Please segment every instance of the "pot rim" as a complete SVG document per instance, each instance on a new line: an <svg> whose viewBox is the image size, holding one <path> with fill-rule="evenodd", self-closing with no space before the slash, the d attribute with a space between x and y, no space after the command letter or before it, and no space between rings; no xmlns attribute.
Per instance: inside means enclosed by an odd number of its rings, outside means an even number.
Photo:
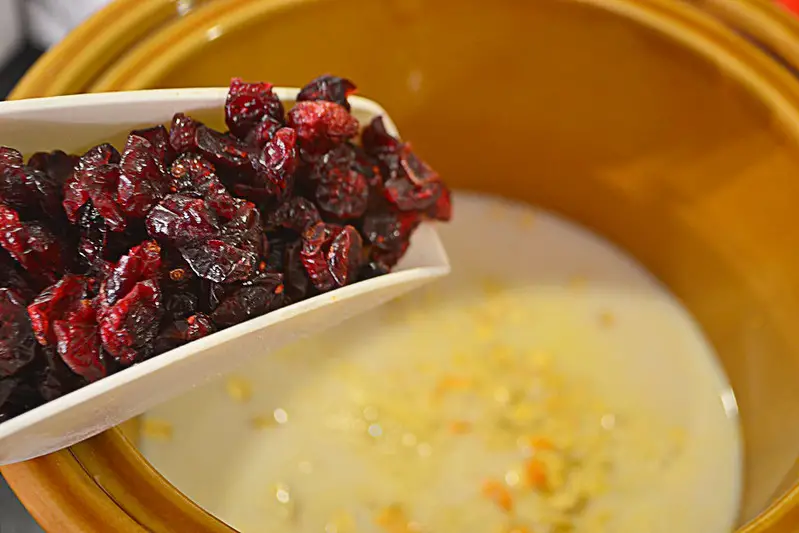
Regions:
<svg viewBox="0 0 799 533"><path fill-rule="evenodd" d="M0 469L24 504L45 529L55 531L105 532L112 523L115 531L205 531L231 533L236 531L207 513L170 484L155 470L117 428L68 449L45 457ZM723 24L723 21L764 43L791 65L799 66L799 22L787 12L762 0L731 2L727 0L697 0L689 4L663 0L573 0L618 14L678 41L698 54L712 59L734 73L737 81L777 108L787 130L799 145L799 83L780 63ZM172 65L180 55L206 41L211 28L219 36L271 11L314 0L219 0L202 6L174 22L163 26L128 53L124 61L102 73L91 88L99 90L142 88L156 70L148 60L156 54ZM69 57L71 66L91 66L90 59L78 58L87 38L93 48L112 41L111 31L101 35L103 27L121 18L121 6L145 7L160 15L167 0L118 0L95 15L43 58L12 93L14 99L75 90L75 79L87 80L98 71L63 80L52 77L51 71ZM738 533L791 532L799 522L799 482L750 522L742 526ZM124 482L116 477L121 464L127 468ZM196 43L179 51L175 40ZM86 58L96 58L100 53L92 49ZM35 85L41 79L47 90ZM133 8L125 11L126 15L138 12ZM145 66L137 72L132 66ZM143 35L142 31L127 44ZM66 491L72 498L61 497Z"/></svg>

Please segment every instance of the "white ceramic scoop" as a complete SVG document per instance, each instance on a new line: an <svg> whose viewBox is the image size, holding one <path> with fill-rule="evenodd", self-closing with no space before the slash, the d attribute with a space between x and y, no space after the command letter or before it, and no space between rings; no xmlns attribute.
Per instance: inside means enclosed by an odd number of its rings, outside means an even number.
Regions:
<svg viewBox="0 0 799 533"><path fill-rule="evenodd" d="M335 290L272 312L188 344L131 367L0 424L0 465L23 461L61 449L104 431L210 379L226 373L254 356L262 356L300 337L313 334L381 304L425 283L450 273L448 259L432 224L423 224L415 234L407 254L392 273ZM221 120L227 88L179 89L80 95L0 103L0 145L12 146L26 154L57 149L80 152L100 142L113 141L119 148L128 131L170 121L174 113L183 112L203 120L212 114ZM375 115L383 115L387 130L397 136L396 128L380 105L364 98L350 97L352 112L364 126ZM298 89L283 88L274 90L289 109Z"/></svg>

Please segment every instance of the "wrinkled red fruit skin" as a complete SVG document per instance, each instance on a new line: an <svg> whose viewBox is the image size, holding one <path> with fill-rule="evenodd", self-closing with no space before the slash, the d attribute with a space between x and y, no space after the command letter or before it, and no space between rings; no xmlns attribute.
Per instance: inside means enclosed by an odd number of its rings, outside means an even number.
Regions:
<svg viewBox="0 0 799 533"><path fill-rule="evenodd" d="M136 135L130 135L123 153L120 166L121 170L118 183L117 196L117 202L124 213L128 216L134 218L143 218L158 201L168 192L170 185L170 180L164 175L163 166L160 162L157 151L147 139Z"/></svg>
<svg viewBox="0 0 799 533"><path fill-rule="evenodd" d="M201 199L183 195L175 194L167 197L150 211L147 216L146 223L148 234L162 242L177 246L181 246L219 234L220 230L218 218L215 212L211 210L206 201Z"/></svg>
<svg viewBox="0 0 799 533"><path fill-rule="evenodd" d="M308 229L302 237L303 246L300 255L309 277L317 289L322 293L344 285L353 279L360 265L360 258L362 246L362 239L355 228L348 226L343 227L321 222Z"/></svg>
<svg viewBox="0 0 799 533"><path fill-rule="evenodd" d="M80 300L86 298L86 279L82 276L68 274L61 278L58 282L42 291L30 304L27 308L36 340L43 346L55 345L57 341L53 328L53 321L62 319L70 309L74 309Z"/></svg>
<svg viewBox="0 0 799 533"><path fill-rule="evenodd" d="M170 185L170 192L188 193L201 195L220 194L226 191L215 173L215 166L198 154L188 153L180 156L173 163L170 170L172 178Z"/></svg>
<svg viewBox="0 0 799 533"><path fill-rule="evenodd" d="M384 270L392 268L404 254L410 243L411 236L422 220L416 212L403 212L391 209L382 209L376 212L368 214L363 221L362 232L365 242L371 245L370 259L382 265Z"/></svg>
<svg viewBox="0 0 799 533"><path fill-rule="evenodd" d="M209 159L213 164L234 170L245 169L250 166L250 156L252 149L241 141L230 135L221 133L202 125L196 128L195 139L196 146L200 153Z"/></svg>
<svg viewBox="0 0 799 533"><path fill-rule="evenodd" d="M100 308L99 312L101 319L113 305L132 291L139 282L157 279L162 264L161 247L155 241L147 241L131 249L127 255L123 256L113 268L101 285L98 300Z"/></svg>
<svg viewBox="0 0 799 533"><path fill-rule="evenodd" d="M252 146L258 150L262 150L265 145L272 139L277 131L283 127L283 119L278 120L271 117L266 117L251 129L244 139L245 144Z"/></svg>
<svg viewBox="0 0 799 533"><path fill-rule="evenodd" d="M258 255L253 251L238 247L220 239L211 239L204 242L182 248L183 256L192 269L200 277L218 283L230 283L248 280L254 273L259 261Z"/></svg>
<svg viewBox="0 0 799 533"><path fill-rule="evenodd" d="M160 125L131 132L121 156L109 143L94 147L78 158L59 151L35 154L26 162L17 150L0 147L0 415L2 421L144 359L310 296L386 273L403 256L420 221L452 218L451 194L435 172L413 154L409 145L389 135L379 117L365 128L360 146L353 141L360 127L349 111L348 97L356 87L346 79L325 74L304 86L288 116L269 84L250 84L233 79L224 111L230 133L218 132L183 114L174 115L170 131Z"/></svg>
<svg viewBox="0 0 799 533"><path fill-rule="evenodd" d="M434 205L444 190L444 186L436 172L410 152L410 147L406 146L400 154L400 164L401 172L385 182L385 193L388 200L403 211L424 211Z"/></svg>
<svg viewBox="0 0 799 533"><path fill-rule="evenodd" d="M174 159L175 154L169 141L169 133L163 125L159 125L149 128L131 131L131 136L135 136L143 138L149 142L153 149L156 160L163 175Z"/></svg>
<svg viewBox="0 0 799 533"><path fill-rule="evenodd" d="M34 218L38 219L47 218L60 222L64 219L61 208L62 186L46 173L29 167L17 166L0 167L0 203L18 211L27 218Z"/></svg>
<svg viewBox="0 0 799 533"><path fill-rule="evenodd" d="M86 380L73 372L63 361L60 356L52 349L42 349L45 366L39 373L37 377L38 379L37 389L42 398L46 401L51 401L86 385Z"/></svg>
<svg viewBox="0 0 799 533"><path fill-rule="evenodd" d="M0 170L6 167L19 167L23 166L24 162L22 154L18 151L10 147L0 146Z"/></svg>
<svg viewBox="0 0 799 533"><path fill-rule="evenodd" d="M163 314L160 289L154 280L146 280L136 284L132 290L113 305L104 315L100 322L100 334L103 346L116 360L123 364L132 364L145 358L149 354L147 350L156 336L159 323Z"/></svg>
<svg viewBox="0 0 799 533"><path fill-rule="evenodd" d="M302 88L297 97L297 101L329 101L340 105L348 111L351 109L347 98L358 90L356 86L351 80L327 74L316 78Z"/></svg>
<svg viewBox="0 0 799 533"><path fill-rule="evenodd" d="M47 173L50 178L62 186L66 180L71 174L80 161L80 157L75 155L69 155L60 150L56 150L49 153L38 152L31 156L27 165L33 169Z"/></svg>
<svg viewBox="0 0 799 533"><path fill-rule="evenodd" d="M284 278L284 283L286 290L286 296L289 303L293 303L301 301L309 296L311 291L311 282L305 269L301 257L302 241L296 241L286 246L282 255Z"/></svg>
<svg viewBox="0 0 799 533"><path fill-rule="evenodd" d="M342 287L354 281L358 270L361 264L362 238L356 229L351 226L345 226L341 232L333 239L327 254L328 267L337 286Z"/></svg>
<svg viewBox="0 0 799 533"><path fill-rule="evenodd" d="M360 131L358 121L345 108L338 104L324 101L309 101L307 102L299 102L288 113L287 125L296 131L304 150L312 153L321 154L327 151L336 145L353 137Z"/></svg>
<svg viewBox="0 0 799 533"><path fill-rule="evenodd" d="M251 285L240 287L221 302L211 315L212 320L221 327L229 327L266 313L277 308L282 307L285 293L282 274L263 274L258 280Z"/></svg>
<svg viewBox="0 0 799 533"><path fill-rule="evenodd" d="M333 176L324 176L320 178L315 195L317 204L322 212L326 214L341 220L356 219L361 217L367 210L369 198L369 185L365 176L352 169L347 169L341 173Z"/></svg>
<svg viewBox="0 0 799 533"><path fill-rule="evenodd" d="M49 283L56 281L65 270L65 259L63 246L51 232L41 224L34 222L21 222L18 215L15 211L4 206L0 205L0 245L32 275Z"/></svg>
<svg viewBox="0 0 799 533"><path fill-rule="evenodd" d="M225 106L225 117L227 126L232 133L241 139L245 139L249 132L265 119L271 119L282 122L285 114L283 105L279 98L273 92L271 83L248 83L238 78L234 78L231 82Z"/></svg>
<svg viewBox="0 0 799 533"><path fill-rule="evenodd" d="M215 332L217 328L210 318L201 312L184 319L180 319L171 323L162 330L159 334L156 343L156 353L162 353L203 337L207 336Z"/></svg>
<svg viewBox="0 0 799 533"><path fill-rule="evenodd" d="M117 192L120 175L119 161L120 157L117 151L110 145L101 145L94 148L82 156L78 165L64 185L63 207L70 222L76 223L80 208L90 199L95 208L104 218L109 230L117 232L123 231L127 223L123 212L117 203Z"/></svg>
<svg viewBox="0 0 799 533"><path fill-rule="evenodd" d="M276 132L273 138L266 144L258 157L252 159L252 166L255 171L251 184L237 184L234 188L234 192L255 201L261 201L273 198L281 200L291 193L294 175L298 165L298 156L296 148L296 132L290 128L282 128Z"/></svg>
<svg viewBox="0 0 799 533"><path fill-rule="evenodd" d="M36 344L27 313L23 297L11 289L0 288L0 377L12 376L32 362L36 354Z"/></svg>
<svg viewBox="0 0 799 533"><path fill-rule="evenodd" d="M182 113L176 113L173 118L170 129L169 140L170 145L175 152L180 153L188 152L196 149L196 132L201 123L189 117Z"/></svg>
<svg viewBox="0 0 799 533"><path fill-rule="evenodd" d="M106 376L108 372L105 364L101 356L101 349L95 310L92 303L87 300L80 300L76 310L67 314L64 320L55 320L52 325L54 334L57 341L57 351L64 363L76 374L91 382L98 380Z"/></svg>
<svg viewBox="0 0 799 533"><path fill-rule="evenodd" d="M267 225L273 228L280 228L289 229L299 234L303 234L309 227L321 221L321 217L315 205L309 200L303 197L295 196L282 204L273 212L268 221Z"/></svg>
<svg viewBox="0 0 799 533"><path fill-rule="evenodd" d="M104 218L99 213L94 207L90 200L80 208L78 221L77 225L80 233L80 239L78 245L78 253L83 259L86 266L91 267L98 264L103 258L108 242L108 233Z"/></svg>
<svg viewBox="0 0 799 533"><path fill-rule="evenodd" d="M380 170L384 178L384 193L386 198L400 210L410 212L421 212L427 218L444 221L450 220L452 215L450 192L437 173L415 155L408 144L404 144L387 133L382 117L377 117L363 130L362 139L363 146L367 154L377 159L380 164Z"/></svg>

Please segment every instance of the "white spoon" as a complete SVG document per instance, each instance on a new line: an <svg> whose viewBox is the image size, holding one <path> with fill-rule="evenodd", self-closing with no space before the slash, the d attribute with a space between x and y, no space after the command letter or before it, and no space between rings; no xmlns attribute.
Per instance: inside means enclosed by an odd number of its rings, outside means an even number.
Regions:
<svg viewBox="0 0 799 533"><path fill-rule="evenodd" d="M180 347L93 383L0 424L0 465L31 459L69 446L121 423L189 389L230 371L253 356L266 354L300 337L313 334L381 304L425 283L450 273L448 259L432 224L423 224L415 234L408 252L392 273L335 290L272 312ZM0 103L0 144L14 147L26 154L57 149L79 152L93 145L111 140L118 144L130 130L170 121L173 113L182 112L205 119L212 110L221 119L227 88L178 89L79 95ZM350 97L352 112L363 125L376 115L383 115L387 131L398 136L395 125L379 105L365 98ZM291 106L299 89L282 88L274 90L287 107Z"/></svg>

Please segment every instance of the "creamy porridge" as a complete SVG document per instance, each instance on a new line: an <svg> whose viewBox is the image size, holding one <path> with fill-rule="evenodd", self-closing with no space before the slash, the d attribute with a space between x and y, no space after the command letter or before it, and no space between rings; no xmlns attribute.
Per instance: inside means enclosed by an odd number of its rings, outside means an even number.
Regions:
<svg viewBox="0 0 799 533"><path fill-rule="evenodd" d="M741 446L735 401L712 350L686 311L650 274L607 242L553 215L490 197L457 193L455 220L439 229L453 265L453 274L447 279L320 336L261 359L249 367L156 409L142 420L142 452L173 483L195 501L242 532L534 533L599 532L634 533L727 533L733 526L740 494Z"/></svg>

